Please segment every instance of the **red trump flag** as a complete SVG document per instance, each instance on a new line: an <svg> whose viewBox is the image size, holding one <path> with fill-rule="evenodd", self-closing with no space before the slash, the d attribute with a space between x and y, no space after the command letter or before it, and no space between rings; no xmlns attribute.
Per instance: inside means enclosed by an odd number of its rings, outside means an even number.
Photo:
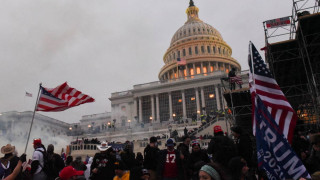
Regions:
<svg viewBox="0 0 320 180"><path fill-rule="evenodd" d="M94 102L94 99L78 90L69 86L68 86L67 82L63 83L63 84L52 89L41 87L41 92L39 100L37 106L36 111L62 111L66 109L80 105L85 103Z"/></svg>

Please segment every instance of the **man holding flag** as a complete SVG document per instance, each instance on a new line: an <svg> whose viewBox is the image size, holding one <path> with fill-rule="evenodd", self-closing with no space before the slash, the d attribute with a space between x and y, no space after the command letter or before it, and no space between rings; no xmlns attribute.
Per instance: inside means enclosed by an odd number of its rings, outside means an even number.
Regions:
<svg viewBox="0 0 320 180"><path fill-rule="evenodd" d="M261 57L254 45L250 41L249 48L249 67L250 71L249 76L249 81L252 103L252 110L253 114L252 118L253 122L253 132L256 137L257 151L258 165L259 169L265 170L269 179L277 179L281 180L288 179L311 178L305 167L290 146L289 142L291 142L297 118L296 114L289 103Z"/></svg>

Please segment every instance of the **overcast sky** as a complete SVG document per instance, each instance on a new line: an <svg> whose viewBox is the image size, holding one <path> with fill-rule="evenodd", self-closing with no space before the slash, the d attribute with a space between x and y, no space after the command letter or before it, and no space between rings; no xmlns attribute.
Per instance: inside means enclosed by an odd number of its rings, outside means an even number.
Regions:
<svg viewBox="0 0 320 180"><path fill-rule="evenodd" d="M1 0L0 5L0 57L1 61L0 70L1 89L0 100L0 112L13 111L33 111L40 82L46 87L53 88L67 81L69 85L95 98L96 102L86 104L61 112L50 113L42 112L41 114L67 122L79 122L80 116L111 111L111 104L108 99L112 92L123 91L132 89L133 85L157 81L159 71L164 64L162 59L176 30L184 24L187 19L185 11L189 4L189 0L44 0ZM243 70L248 68L247 61L248 43L251 39L258 49L264 46L264 34L262 22L266 20L291 15L292 0L194 0L195 5L200 9L199 14L200 19L216 28L222 35L223 39L233 48L233 57L240 62ZM32 93L33 97L25 97L25 91Z"/></svg>

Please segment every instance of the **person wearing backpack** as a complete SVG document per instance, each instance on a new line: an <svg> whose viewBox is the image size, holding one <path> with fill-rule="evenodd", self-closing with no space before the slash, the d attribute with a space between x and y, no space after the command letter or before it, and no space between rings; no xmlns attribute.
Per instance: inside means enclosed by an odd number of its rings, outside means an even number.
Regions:
<svg viewBox="0 0 320 180"><path fill-rule="evenodd" d="M46 180L47 178L47 176L45 172L45 159L46 153L45 149L44 149L40 138L36 139L34 139L33 144L33 146L35 150L32 157L31 169L32 179L35 180Z"/></svg>
<svg viewBox="0 0 320 180"><path fill-rule="evenodd" d="M49 144L47 148L48 169L50 170L47 175L48 176L48 180L53 180L59 177L59 172L65 167L64 162L60 155L54 153L54 146L51 144Z"/></svg>

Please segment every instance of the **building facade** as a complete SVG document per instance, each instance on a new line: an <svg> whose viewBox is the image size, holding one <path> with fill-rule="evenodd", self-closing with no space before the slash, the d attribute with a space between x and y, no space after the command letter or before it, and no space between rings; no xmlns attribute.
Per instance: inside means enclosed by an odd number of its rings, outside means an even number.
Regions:
<svg viewBox="0 0 320 180"><path fill-rule="evenodd" d="M248 77L245 73L241 74L241 66L232 56L232 49L223 39L221 35L215 28L208 24L201 21L198 15L199 10L191 0L189 6L186 11L187 16L187 20L183 26L178 29L172 38L170 45L163 58L164 64L159 73L159 81L144 84L134 85L132 90L112 93L110 98L112 109L112 118L116 123L117 126L128 126L133 125L161 123L167 121L189 121L197 118L202 114L217 110L223 110L227 104L224 102L221 78L226 78L230 70L234 68L241 75L245 82ZM177 64L177 58L184 63Z"/></svg>

